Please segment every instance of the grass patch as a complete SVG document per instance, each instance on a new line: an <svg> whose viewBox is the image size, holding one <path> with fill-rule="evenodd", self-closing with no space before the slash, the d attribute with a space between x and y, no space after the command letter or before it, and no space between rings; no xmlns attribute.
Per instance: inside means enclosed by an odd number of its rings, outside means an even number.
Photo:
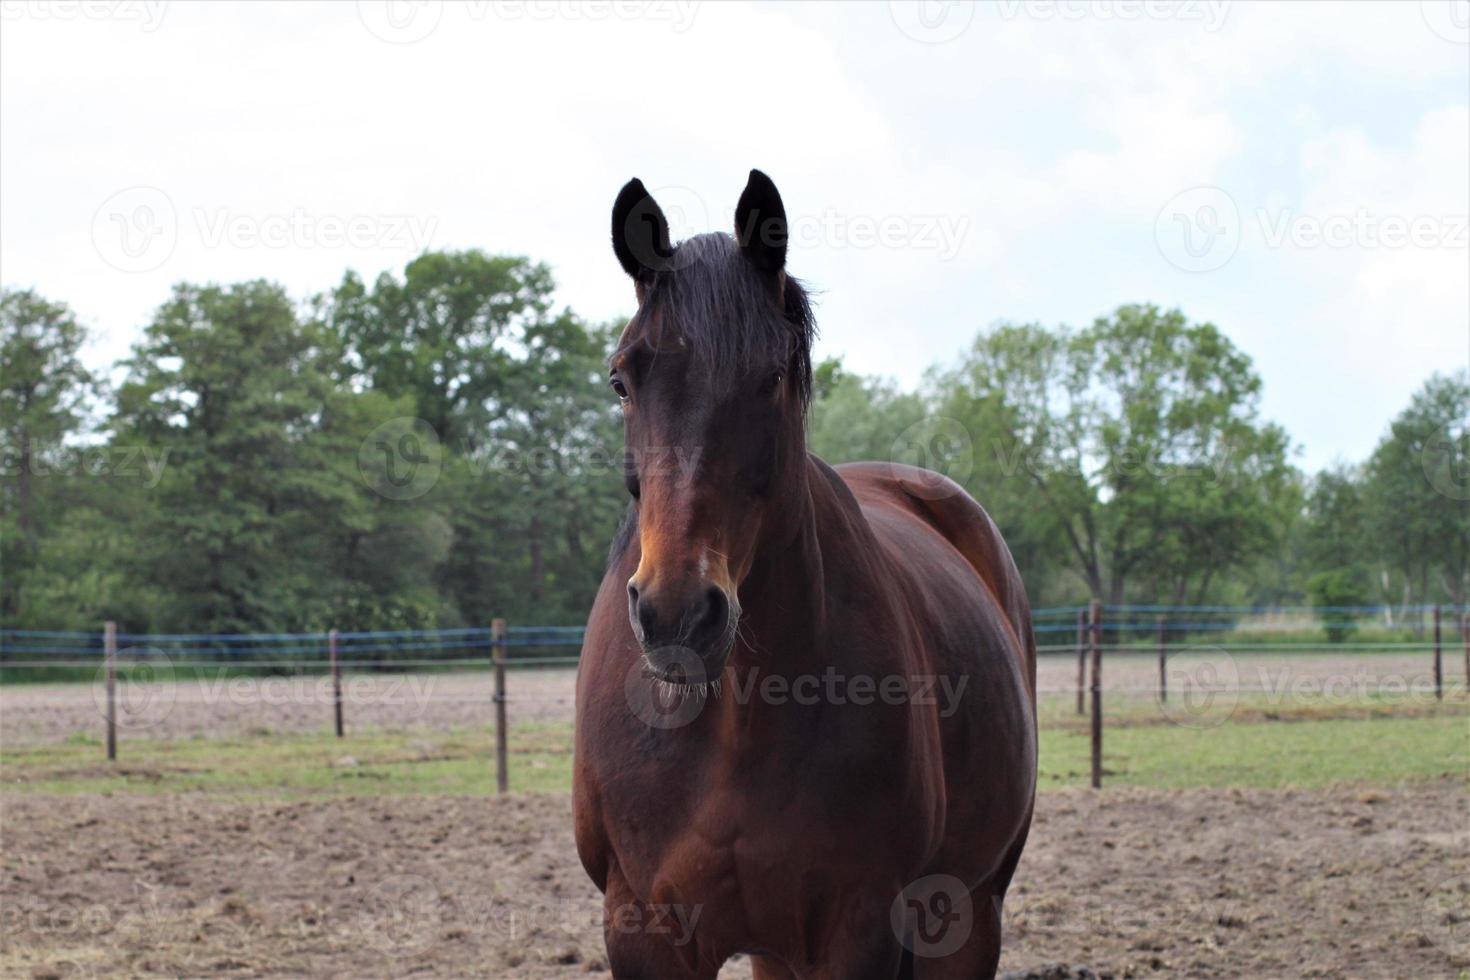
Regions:
<svg viewBox="0 0 1470 980"><path fill-rule="evenodd" d="M1103 731L1104 785L1122 784L1169 788L1234 786L1312 788L1345 781L1390 785L1406 780L1452 774L1470 777L1470 714L1449 710L1427 715L1301 721L1229 722L1213 728L1187 728L1175 725L1121 726ZM1041 739L1041 787L1086 785L1090 777L1090 737L1082 731L1043 728Z"/></svg>
<svg viewBox="0 0 1470 980"><path fill-rule="evenodd" d="M495 791L493 733L487 729L413 732L361 732L340 740L328 732L304 735L271 735L236 738L145 739L120 741L117 763L107 764L98 745L88 740L4 749L0 754L0 782L6 792L91 793L173 793L196 792L273 797L415 794L485 795ZM564 791L571 785L571 727L524 724L513 730L509 758L511 786L520 792Z"/></svg>
<svg viewBox="0 0 1470 980"><path fill-rule="evenodd" d="M1320 699L1285 700L1267 695L1243 694L1223 704L1192 711L1187 701L1161 707L1153 693L1108 693L1103 707L1106 730L1140 727L1197 728L1219 727L1209 723L1215 719L1235 725L1268 722L1300 722L1460 716L1470 724L1470 705L1458 691L1441 703L1431 698L1375 695L1344 701ZM1039 698L1038 710L1040 729L1090 733L1090 717L1076 712L1075 697L1050 695Z"/></svg>
<svg viewBox="0 0 1470 980"><path fill-rule="evenodd" d="M317 734L121 741L116 765L104 762L99 743L89 738L0 750L0 783L6 793L207 793L275 798L345 795L487 795L495 792L493 734L487 729L413 732L355 732L340 741L326 731ZM1341 781L1391 785L1404 780L1454 774L1470 777L1470 714L1449 706L1414 714L1356 717L1293 716L1290 720L1233 720L1206 729L1111 718L1104 735L1105 784L1163 787L1316 787ZM570 787L573 734L570 724L523 724L511 729L510 786L518 792L566 792ZM1041 788L1087 784L1090 770L1090 741L1080 724L1044 724L1041 739Z"/></svg>

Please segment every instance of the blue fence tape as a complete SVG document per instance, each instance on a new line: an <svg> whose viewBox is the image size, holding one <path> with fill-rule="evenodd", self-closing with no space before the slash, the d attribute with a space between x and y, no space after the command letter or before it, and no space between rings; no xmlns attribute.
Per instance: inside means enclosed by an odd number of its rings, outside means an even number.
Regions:
<svg viewBox="0 0 1470 980"><path fill-rule="evenodd" d="M338 632L338 640L349 640L395 636L428 638L437 637L470 636L481 635L488 636L490 632L487 627L472 627L468 628L428 630L369 631L351 632Z"/></svg>
<svg viewBox="0 0 1470 980"><path fill-rule="evenodd" d="M28 630L18 629L7 629L0 629L0 636L47 637L57 637L86 638L95 637L100 641L103 634L99 632L71 631Z"/></svg>
<svg viewBox="0 0 1470 980"><path fill-rule="evenodd" d="M67 654L95 656L101 656L104 651L99 647L78 648L74 647L46 646L27 646L17 647L0 644L0 654L8 655L23 653Z"/></svg>
<svg viewBox="0 0 1470 980"><path fill-rule="evenodd" d="M1266 629L1252 630L1248 627L1242 629L1239 624L1232 622L1173 622L1165 620L1163 627L1166 631L1222 631L1239 629L1243 632L1283 632ZM1159 628L1159 623L1152 621L1126 622L1110 621L1105 618L1100 626L1105 631L1152 631ZM1076 632L1077 626L1072 623L1054 624L1033 624L1033 633ZM1399 631L1417 629L1418 623L1396 623L1391 626L1384 624L1376 624L1374 629ZM1323 619L1325 626L1345 625L1354 621L1346 618Z"/></svg>
<svg viewBox="0 0 1470 980"><path fill-rule="evenodd" d="M1147 632L1159 629L1156 621L1109 620L1105 614L1190 614L1196 618L1186 622L1164 620L1163 629L1173 632L1202 632L1239 629L1238 617L1290 613L1308 614L1327 626L1352 623L1356 617L1380 616L1390 612L1400 616L1431 612L1435 606L1262 606L1125 604L1104 606L1104 632ZM119 633L117 641L127 646L150 645L162 647L167 654L246 657L252 655L327 653L328 633L319 631L295 633L166 634L148 633ZM493 646L488 626L427 630L351 631L338 632L339 650L343 655L421 650L481 649ZM0 655L35 654L101 655L104 635L99 632L0 628ZM581 644L585 626L509 626L504 644L508 647L550 647ZM1033 618L1074 617L1086 607L1064 606L1033 610ZM1075 632L1076 622L1036 622L1033 628L1037 634ZM1398 630L1420 629L1418 620L1376 624L1376 628ZM1453 618L1470 607L1450 604L1438 607Z"/></svg>
<svg viewBox="0 0 1470 980"><path fill-rule="evenodd" d="M176 655L215 657L234 657L245 660L254 655L268 656L286 654L317 654L325 658L329 653L329 646L324 641L316 644L284 646L265 646L252 648L195 646L190 647L170 646L157 650L165 657ZM339 653L344 656L366 653L389 653L414 650L451 651L494 647L494 642L487 636L454 641L400 642L338 646ZM99 647L75 647L47 645L16 645L0 643L0 655L39 654L62 654L100 656L104 651ZM528 636L508 637L504 644L508 647L536 647L581 646L581 636L567 635L559 639ZM150 645L129 645L119 652L136 657Z"/></svg>

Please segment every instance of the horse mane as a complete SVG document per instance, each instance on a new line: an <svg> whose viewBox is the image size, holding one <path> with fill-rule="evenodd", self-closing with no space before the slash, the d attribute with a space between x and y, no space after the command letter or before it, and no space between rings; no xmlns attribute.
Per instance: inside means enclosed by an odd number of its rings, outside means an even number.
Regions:
<svg viewBox="0 0 1470 980"><path fill-rule="evenodd" d="M656 350L670 349L661 332L672 327L688 353L705 361L711 378L738 376L748 371L786 365L804 415L812 398L811 348L816 336L816 326L806 289L799 281L782 273L782 309L773 304L770 276L760 271L742 255L735 239L729 234L707 233L680 242L669 263L671 268L655 274L643 299L642 307L624 335L622 349L642 340Z"/></svg>
<svg viewBox="0 0 1470 980"><path fill-rule="evenodd" d="M636 501L630 500L621 519L608 553L604 570L604 574L614 566L621 557L638 532L638 513Z"/></svg>

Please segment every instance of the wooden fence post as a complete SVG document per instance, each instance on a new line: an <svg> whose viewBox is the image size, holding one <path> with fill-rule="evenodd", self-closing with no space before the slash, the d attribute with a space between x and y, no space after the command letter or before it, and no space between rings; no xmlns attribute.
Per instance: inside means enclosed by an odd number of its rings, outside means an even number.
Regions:
<svg viewBox="0 0 1470 980"><path fill-rule="evenodd" d="M491 628L491 638L494 664L496 744L496 770L497 792L501 794L508 792L508 747L506 695L506 649L507 627L504 619L494 619Z"/></svg>
<svg viewBox="0 0 1470 980"><path fill-rule="evenodd" d="M1077 661L1076 710L1079 715L1086 714L1085 695L1087 656L1087 614L1085 610L1079 609L1077 617L1077 635L1076 639Z"/></svg>
<svg viewBox="0 0 1470 980"><path fill-rule="evenodd" d="M338 633L337 629L331 629L328 634L330 668L333 690L335 733L339 739L344 737L344 713L341 683L341 675L338 645Z"/></svg>
<svg viewBox="0 0 1470 980"><path fill-rule="evenodd" d="M1102 773L1102 693L1101 689L1102 619L1102 608L1099 600L1093 599L1090 605L1092 670L1091 675L1091 787L1096 789L1101 787Z"/></svg>
<svg viewBox="0 0 1470 980"><path fill-rule="evenodd" d="M1464 652L1465 680L1466 695L1470 698L1470 614L1463 614L1461 618L1460 629Z"/></svg>
<svg viewBox="0 0 1470 980"><path fill-rule="evenodd" d="M110 761L116 761L116 675L117 633L115 621L106 621L104 631L104 640L106 707L105 711L106 723L106 758Z"/></svg>
<svg viewBox="0 0 1470 980"><path fill-rule="evenodd" d="M1441 632L1441 605L1435 604L1433 611L1433 638L1434 660L1434 675L1435 691L1437 700L1443 700L1443 678Z"/></svg>
<svg viewBox="0 0 1470 980"><path fill-rule="evenodd" d="M1159 684L1160 698L1161 702L1167 702L1167 671L1166 667L1167 651L1165 625L1165 618L1162 614L1156 617L1156 631L1158 658Z"/></svg>

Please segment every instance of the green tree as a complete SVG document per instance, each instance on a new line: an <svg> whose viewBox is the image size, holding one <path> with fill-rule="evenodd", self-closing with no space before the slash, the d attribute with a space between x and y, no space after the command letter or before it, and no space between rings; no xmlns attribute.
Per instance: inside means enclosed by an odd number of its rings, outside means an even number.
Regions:
<svg viewBox="0 0 1470 980"><path fill-rule="evenodd" d="M1365 569L1369 566L1371 553L1367 534L1362 467L1340 464L1320 472L1313 481L1307 503L1307 529L1303 546L1308 566L1321 570L1356 567Z"/></svg>
<svg viewBox="0 0 1470 980"><path fill-rule="evenodd" d="M830 394L840 380L847 376L840 357L829 357L821 360L813 366L813 398L815 402L820 403Z"/></svg>
<svg viewBox="0 0 1470 980"><path fill-rule="evenodd" d="M612 537L627 500L622 485L621 423L606 384L606 357L616 331L610 326L590 327L568 312L525 329L516 346L518 355L503 367L502 393L485 425L469 432L468 449L459 460L454 495L455 547L444 573L444 584L465 616L480 623L498 615L542 623L575 621L584 616L601 578L603 548Z"/></svg>
<svg viewBox="0 0 1470 980"><path fill-rule="evenodd" d="M480 432L506 394L505 383L518 335L547 321L554 284L549 268L521 257L488 255L478 250L426 253L408 264L401 279L385 271L370 289L352 272L323 303L325 320L345 351L345 368L390 397L410 396L418 416L430 424L443 442L456 445Z"/></svg>
<svg viewBox="0 0 1470 980"><path fill-rule="evenodd" d="M1064 413L1062 398L1067 352L1066 335L1034 325L1002 325L978 338L956 367L931 372L929 381L940 417L955 419L972 438L973 473L964 482L967 489L987 509L1003 533L1024 578L1033 607L1080 599L1090 594L1084 585L1080 593L1057 509L1038 505L1038 486L1045 485L1056 501L1067 500L1078 491L1047 458L1061 438L1054 429Z"/></svg>
<svg viewBox="0 0 1470 980"><path fill-rule="evenodd" d="M369 291L353 274L323 304L323 318L343 345L351 375L387 397L406 398L442 442L446 471L431 499L441 503L453 537L438 579L442 595L457 617L478 624L498 616L541 622L581 618L600 579L601 548L613 533L625 502L621 487L620 427L604 377L613 327L591 327L569 311L552 312L554 283L548 268L520 257L468 252L428 253L408 264L401 279L385 273Z"/></svg>
<svg viewBox="0 0 1470 980"><path fill-rule="evenodd" d="M814 404L808 430L808 447L830 464L866 460L892 460L902 433L926 418L927 408L921 395L901 392L893 382L846 373L835 361L827 361L817 366Z"/></svg>
<svg viewBox="0 0 1470 980"><path fill-rule="evenodd" d="M625 509L619 416L606 386L606 356L619 329L555 310L549 271L527 259L470 252L428 253L368 287L354 274L306 310L269 282L178 287L145 328L104 429L88 427L107 388L80 363L85 333L65 306L17 289L0 292L0 573L0 620L10 627L79 628L113 617L130 628L193 632L480 625L499 615L524 624L580 621L600 581L604 549ZM1433 375L1393 422L1366 464L1334 466L1309 480L1290 465L1286 434L1259 417L1260 382L1247 358L1214 327L1148 306L1127 306L1081 330L1005 324L981 335L956 365L932 372L918 393L848 371L834 358L817 364L808 445L829 461L894 460L959 447L959 467L947 466L999 523L1037 605L1084 599L1269 603L1305 595L1318 607L1362 604L1380 587L1389 599L1413 604L1470 598L1470 431L1470 374ZM1350 625L1323 620L1337 641Z"/></svg>
<svg viewBox="0 0 1470 980"><path fill-rule="evenodd" d="M1310 532L1308 509L1311 482L1302 471L1293 466L1272 493L1270 503L1272 529L1269 533L1270 545L1240 567L1231 571L1212 600L1254 606L1300 603L1304 597L1302 576L1321 566L1307 563L1303 541Z"/></svg>
<svg viewBox="0 0 1470 980"><path fill-rule="evenodd" d="M140 557L150 579L172 601L152 619L194 631L280 630L325 625L311 601L326 574L319 549L323 533L351 508L357 491L340 470L314 454L315 437L335 390L331 372L338 350L329 333L299 320L292 303L279 286L258 281L224 287L180 285L157 313L128 364L129 373L118 394L117 439L143 445L167 454L167 468L153 499L156 507L140 541Z"/></svg>
<svg viewBox="0 0 1470 980"><path fill-rule="evenodd" d="M981 335L958 366L935 377L940 411L961 421L979 443L977 471L1005 486L995 497L1008 498L1033 515L1020 524L1040 544L1056 538L1090 594L1112 604L1124 602L1130 582L1143 581L1151 594L1164 588L1175 598L1206 596L1220 574L1257 558L1272 542L1272 497L1290 479L1285 432L1259 419L1260 381L1247 358L1211 324L1190 324L1179 311L1162 312L1151 306L1125 306L1082 331L1006 325Z"/></svg>
<svg viewBox="0 0 1470 980"><path fill-rule="evenodd" d="M0 458L4 458L0 484L4 518L0 531L0 617L9 624L21 613L26 584L37 565L44 529L57 527L63 494L51 491L63 477L52 475L47 494L37 496L36 484L70 452L66 444L84 432L90 403L102 392L97 378L81 363L80 352L88 336L66 305L48 301L31 290L0 290Z"/></svg>
<svg viewBox="0 0 1470 980"><path fill-rule="evenodd" d="M1404 603L1429 603L1440 597L1462 604L1470 592L1470 489L1465 480L1470 471L1470 373L1462 371L1452 375L1437 374L1428 379L1390 426L1368 461L1363 496L1366 529L1379 558L1392 578L1401 584Z"/></svg>
<svg viewBox="0 0 1470 980"><path fill-rule="evenodd" d="M378 451L383 440L400 438L415 409L410 398L392 398L375 391L356 392L338 389L329 395L318 426L307 434L299 451L302 459L319 467L323 485L331 489L331 510L319 513L315 531L302 550L303 565L316 571L309 586L302 586L300 604L307 606L305 618L323 625L349 624L351 629L413 629L461 625L455 610L440 594L438 578L453 545L452 500L444 491L443 447L424 449L434 466L400 488L385 479L380 467L388 464Z"/></svg>
<svg viewBox="0 0 1470 980"><path fill-rule="evenodd" d="M1333 643L1341 643L1350 637L1357 627L1351 608L1365 604L1368 599L1367 585L1359 569L1339 568L1316 573L1309 578L1306 584L1306 591L1324 627L1328 640Z"/></svg>

